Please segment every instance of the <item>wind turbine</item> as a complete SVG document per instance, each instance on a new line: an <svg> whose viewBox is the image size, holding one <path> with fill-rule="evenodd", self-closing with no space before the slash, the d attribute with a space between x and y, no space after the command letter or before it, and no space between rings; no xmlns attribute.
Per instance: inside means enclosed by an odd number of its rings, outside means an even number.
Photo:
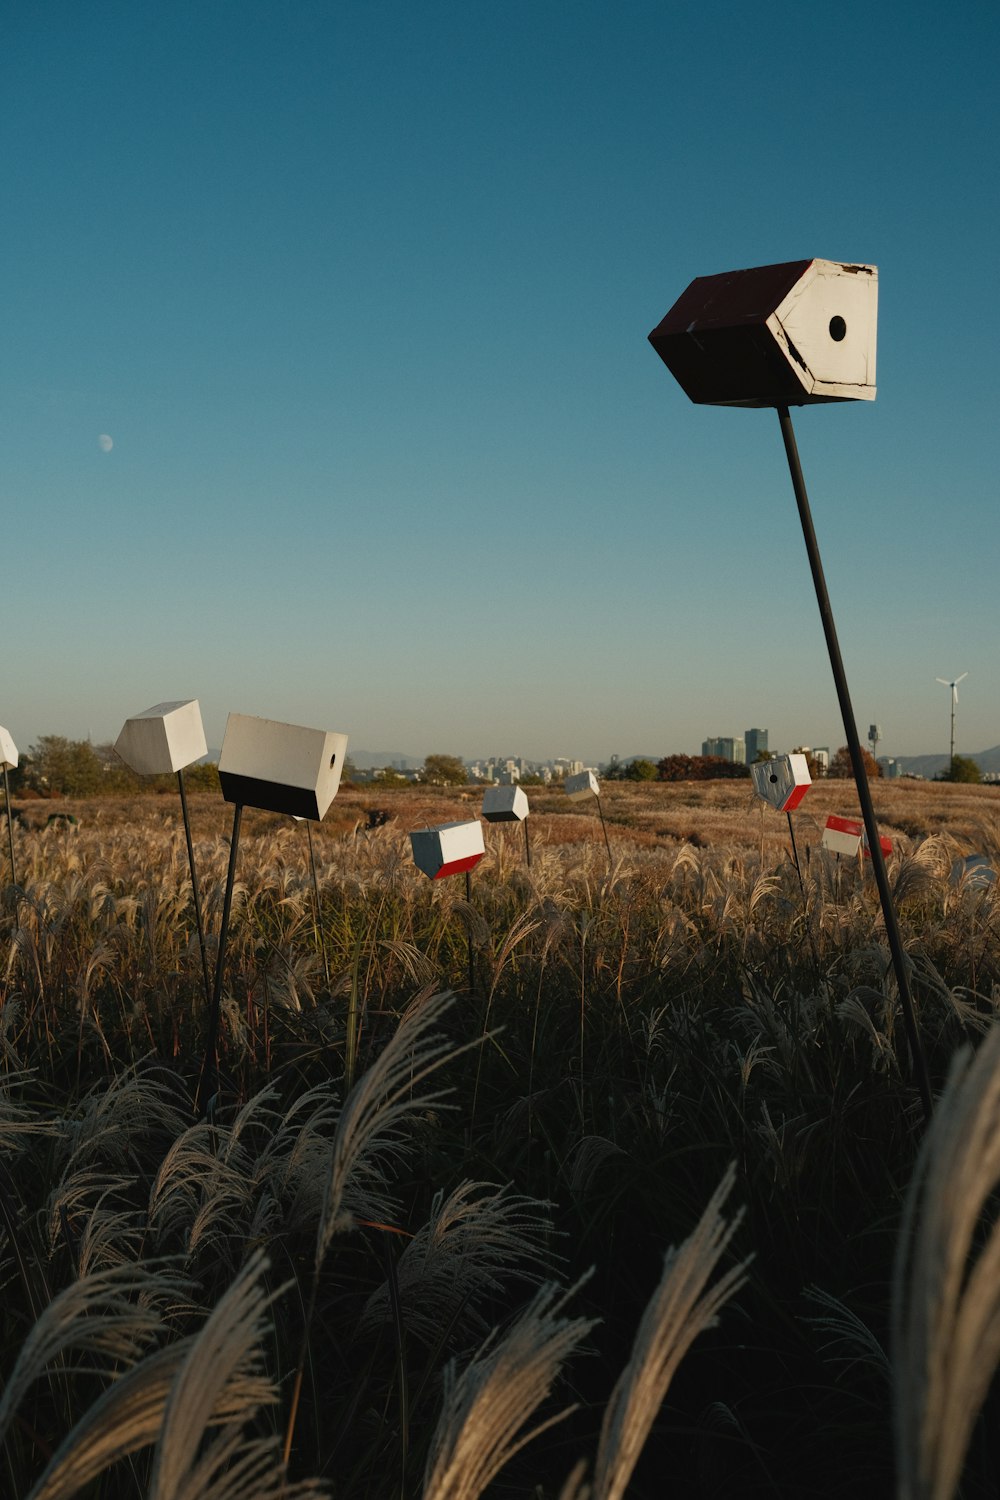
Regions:
<svg viewBox="0 0 1000 1500"><path fill-rule="evenodd" d="M936 678L935 680L943 685L949 686L951 690L950 743L950 753L948 771L951 776L955 753L955 710L957 703L957 685L970 674L966 672L960 675L957 679L950 681L944 679Z"/></svg>

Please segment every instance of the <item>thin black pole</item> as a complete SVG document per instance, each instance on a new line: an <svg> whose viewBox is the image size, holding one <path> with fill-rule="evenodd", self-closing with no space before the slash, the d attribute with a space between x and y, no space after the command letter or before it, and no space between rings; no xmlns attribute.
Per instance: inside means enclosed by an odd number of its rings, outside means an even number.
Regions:
<svg viewBox="0 0 1000 1500"><path fill-rule="evenodd" d="M212 988L210 976L199 887L195 861L191 828L183 773L183 769L178 769L177 776L186 840L198 938L200 949L204 988L206 1001L210 1007L212 999Z"/></svg>
<svg viewBox="0 0 1000 1500"><path fill-rule="evenodd" d="M237 802L234 806L234 815L223 909L219 938L215 978L206 1048L196 1102L196 1112L199 1117L206 1114L210 1103L218 1090L218 1033L226 950L243 805Z"/></svg>
<svg viewBox="0 0 1000 1500"><path fill-rule="evenodd" d="M13 886L17 885L13 834L12 817L10 801L8 770L7 764L4 762L3 771L4 794L8 836L10 865L11 869L11 882Z"/></svg>
<svg viewBox="0 0 1000 1500"><path fill-rule="evenodd" d="M820 556L790 414L787 406L779 406L777 410L832 669L877 886L901 1003L912 1068L921 1098L926 1122L931 1119L932 1103L929 1076L918 1030L903 947L886 871L872 799Z"/></svg>
<svg viewBox="0 0 1000 1500"><path fill-rule="evenodd" d="M322 958L326 985L328 990L330 986L330 973L322 926L322 918L320 896L310 820L306 820L310 866L314 900L316 935Z"/></svg>
<svg viewBox="0 0 1000 1500"><path fill-rule="evenodd" d="M613 863L607 829L602 807L600 795L598 794L596 798L605 842L608 856L609 868Z"/></svg>
<svg viewBox="0 0 1000 1500"><path fill-rule="evenodd" d="M792 848L793 858L800 886L804 893L801 869L797 849L791 812L786 810L787 819Z"/></svg>
<svg viewBox="0 0 1000 1500"><path fill-rule="evenodd" d="M527 816L523 820L525 844L526 865L530 870L532 861L530 838Z"/></svg>
<svg viewBox="0 0 1000 1500"><path fill-rule="evenodd" d="M474 992L475 986L474 951L473 946L471 914L471 910L468 931L468 966L469 988L470 994ZM467 869L465 873L466 881L466 897L467 903L471 907L472 898L471 889L471 869Z"/></svg>

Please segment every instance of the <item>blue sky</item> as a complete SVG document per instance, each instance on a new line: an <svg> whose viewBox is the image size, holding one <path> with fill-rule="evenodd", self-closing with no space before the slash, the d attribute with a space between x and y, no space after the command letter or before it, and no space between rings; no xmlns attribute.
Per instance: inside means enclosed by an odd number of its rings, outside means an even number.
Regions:
<svg viewBox="0 0 1000 1500"><path fill-rule="evenodd" d="M997 309L999 12L995 4L806 7L790 4L327 3L227 0L75 4L10 0L0 16L0 139L6 164L0 270L6 294L0 377L3 629L0 718L22 748L45 732L114 739L124 719L157 701L198 696L210 744L218 745L230 709L343 731L357 748L584 757L699 750L702 738L767 725L773 746L843 743L844 738L775 415L692 406L645 340L694 275L809 256L875 262L880 270L878 400L802 410L795 423L859 727L879 720L886 754L946 750L950 697L934 678L961 674L957 747L967 753L1000 743Z"/></svg>

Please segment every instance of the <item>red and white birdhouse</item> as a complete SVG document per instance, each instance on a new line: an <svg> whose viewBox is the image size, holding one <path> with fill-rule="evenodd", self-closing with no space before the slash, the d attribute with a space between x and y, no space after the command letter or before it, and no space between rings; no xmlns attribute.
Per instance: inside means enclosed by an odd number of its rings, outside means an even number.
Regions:
<svg viewBox="0 0 1000 1500"><path fill-rule="evenodd" d="M158 704L127 720L120 733L114 747L118 755L132 770L141 775L176 773L205 756L207 747L198 700L181 700Z"/></svg>
<svg viewBox="0 0 1000 1500"><path fill-rule="evenodd" d="M566 777L563 784L565 793L568 799L574 801L581 801L593 796L599 796L600 788L598 778L592 770L585 770L570 776Z"/></svg>
<svg viewBox="0 0 1000 1500"><path fill-rule="evenodd" d="M345 734L299 726L231 712L228 718L219 764L219 775L225 801L316 821L323 819L339 788L349 738Z"/></svg>
<svg viewBox="0 0 1000 1500"><path fill-rule="evenodd" d="M695 278L648 339L693 402L748 407L785 406L844 400L874 400L876 393L877 267L813 258Z"/></svg>
<svg viewBox="0 0 1000 1500"><path fill-rule="evenodd" d="M822 845L833 852L856 856L862 849L866 859L871 857L867 835L863 822L833 815L829 815L822 836ZM892 841L887 837L879 835L879 843L883 856L887 857L893 853Z"/></svg>
<svg viewBox="0 0 1000 1500"><path fill-rule="evenodd" d="M18 752L12 737L6 729L0 726L0 771L17 769L18 761Z"/></svg>
<svg viewBox="0 0 1000 1500"><path fill-rule="evenodd" d="M830 814L827 819L822 836L822 846L834 853L855 856L860 852L865 827L862 822Z"/></svg>
<svg viewBox="0 0 1000 1500"><path fill-rule="evenodd" d="M416 866L433 880L473 869L484 856L485 850L482 826L478 820L455 822L411 832L410 837L413 860Z"/></svg>
<svg viewBox="0 0 1000 1500"><path fill-rule="evenodd" d="M520 786L491 786L485 790L482 807L482 815L488 822L506 822L521 821L529 815L529 805L527 795Z"/></svg>
<svg viewBox="0 0 1000 1500"><path fill-rule="evenodd" d="M757 795L777 810L790 812L798 806L808 791L812 783L806 756L800 752L754 763L750 768L755 791Z"/></svg>

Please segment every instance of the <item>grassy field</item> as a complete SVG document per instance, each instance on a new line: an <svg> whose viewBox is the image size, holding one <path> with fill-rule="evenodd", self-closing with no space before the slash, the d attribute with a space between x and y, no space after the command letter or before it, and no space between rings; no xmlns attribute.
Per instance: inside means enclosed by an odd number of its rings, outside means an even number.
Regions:
<svg viewBox="0 0 1000 1500"><path fill-rule="evenodd" d="M1000 991L997 890L960 875L967 854L1000 859L1000 789L903 782L875 784L876 812L895 845L890 867L938 1107L929 1133L911 1077L873 882L862 866L825 855L818 840L827 812L857 813L851 783L817 784L796 816L797 870L786 823L733 783L605 786L609 863L595 804L567 804L560 791L531 791L531 870L520 829L493 825L467 901L464 879L431 883L411 867L408 830L479 813L479 793L343 789L313 838L322 900L317 921L304 827L252 811L245 816L223 999L220 1090L209 1119L194 1116L207 1013L176 799L25 804L15 836L18 887L4 886L0 924L0 1260L5 1286L0 1358L0 1493L22 1496L176 1496L551 1497L904 1494L995 1495L1000 1475L986 1390L999 1353L988 1207L997 1180L994 1019ZM218 798L195 796L191 814L213 964L232 813ZM391 820L366 832L373 808Z"/></svg>

